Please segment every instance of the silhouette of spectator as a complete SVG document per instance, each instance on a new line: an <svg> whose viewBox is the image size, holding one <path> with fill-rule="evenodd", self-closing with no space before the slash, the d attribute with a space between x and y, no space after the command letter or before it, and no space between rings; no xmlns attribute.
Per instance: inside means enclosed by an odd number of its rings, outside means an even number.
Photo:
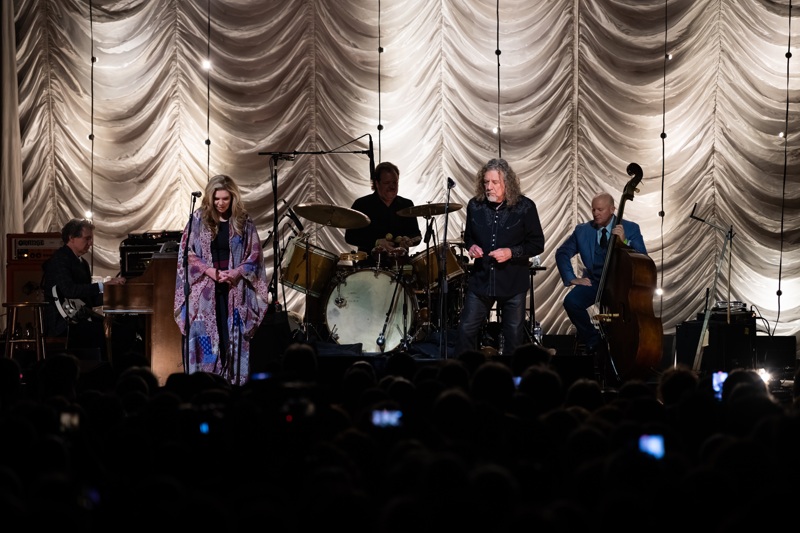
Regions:
<svg viewBox="0 0 800 533"><path fill-rule="evenodd" d="M442 362L435 377L445 388L458 388L466 392L469 391L470 383L470 373L467 367L461 359L449 359Z"/></svg>
<svg viewBox="0 0 800 533"><path fill-rule="evenodd" d="M657 396L667 408L673 407L697 389L699 385L699 378L696 373L685 364L679 364L665 370L659 378L657 385Z"/></svg>
<svg viewBox="0 0 800 533"><path fill-rule="evenodd" d="M470 385L470 395L475 402L493 407L500 413L505 413L509 408L516 389L510 368L503 363L492 361L487 361L478 368L472 377Z"/></svg>
<svg viewBox="0 0 800 533"><path fill-rule="evenodd" d="M578 406L584 408L591 413L605 404L605 400L600 385L595 379L583 378L579 378L572 382L567 388L564 405L568 407L573 406Z"/></svg>
<svg viewBox="0 0 800 533"><path fill-rule="evenodd" d="M61 396L71 401L77 397L80 374L80 367L78 358L71 354L63 352L50 355L39 362L36 379L38 386L38 395L40 399L55 396Z"/></svg>
<svg viewBox="0 0 800 533"><path fill-rule="evenodd" d="M410 381L413 379L417 371L416 361L413 356L406 352L402 351L391 354L386 361L385 374L402 377Z"/></svg>
<svg viewBox="0 0 800 533"><path fill-rule="evenodd" d="M363 393L368 389L373 388L380 390L377 386L377 377L374 369L369 363L362 361L356 361L346 369L338 386L338 398L342 406L349 415L355 420L358 418Z"/></svg>
<svg viewBox="0 0 800 533"><path fill-rule="evenodd" d="M468 370L471 377L472 377L477 369L482 365L489 360L484 352L479 350L466 350L459 354L455 357L464 364Z"/></svg>
<svg viewBox="0 0 800 533"><path fill-rule="evenodd" d="M529 366L536 365L542 365L546 366L551 364L552 359L556 352L555 349L545 347L536 343L526 343L518 346L511 355L511 371L514 376L522 376L524 372Z"/></svg>
<svg viewBox="0 0 800 533"><path fill-rule="evenodd" d="M316 382L318 378L318 360L316 350L313 346L307 343L302 343L296 342L290 344L285 350L281 359L282 367L281 365L282 379L288 381L296 380L299 381Z"/></svg>
<svg viewBox="0 0 800 533"><path fill-rule="evenodd" d="M2 357L0 360L0 411L7 410L17 402L22 399L23 394L22 375L22 368L16 359Z"/></svg>
<svg viewBox="0 0 800 533"><path fill-rule="evenodd" d="M565 398L565 393L560 375L554 370L548 366L538 364L527 367L522 374L518 389L520 393L525 395L533 401L529 404L534 416L541 415L562 405Z"/></svg>

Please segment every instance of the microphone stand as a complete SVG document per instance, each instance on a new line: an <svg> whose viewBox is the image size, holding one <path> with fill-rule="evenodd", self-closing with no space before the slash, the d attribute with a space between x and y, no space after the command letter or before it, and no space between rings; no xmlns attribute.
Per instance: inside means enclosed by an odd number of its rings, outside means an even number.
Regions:
<svg viewBox="0 0 800 533"><path fill-rule="evenodd" d="M374 174L374 155L371 134L366 134L347 142L344 146L369 135L369 150L340 151L339 147L325 151L303 151L257 152L261 156L267 155L271 157L272 177L272 184L274 204L273 208L275 215L278 213L277 168L277 160L294 161L297 155L355 154L364 154L370 157L370 172ZM273 279L277 279L277 272L279 272L279 253L277 237L273 241ZM305 340L309 341L308 312L310 287L305 290L306 302L304 318ZM306 262L306 283L310 286L310 246L309 239L305 240L306 247L304 255ZM279 309L277 290L277 281L271 289L273 303L268 307L271 312ZM278 224L278 216L273 216L273 234L277 236Z"/></svg>
<svg viewBox="0 0 800 533"><path fill-rule="evenodd" d="M189 336L190 324L189 319L190 287L188 269L188 253L191 240L192 222L193 214L195 210L196 200L197 197L193 194L192 196L187 227L187 231L182 262L183 266L184 278L183 288L184 292L184 323L185 329L183 339L183 362L184 372L188 373L189 367Z"/></svg>
<svg viewBox="0 0 800 533"><path fill-rule="evenodd" d="M277 166L277 161L281 159L293 160L285 157L283 153L274 152L267 154L271 156L270 167L270 172L273 195L273 208L274 212L273 221L273 227L271 232L273 253L273 274L268 289L271 295L271 302L268 307L268 313L274 313L280 310L280 304L278 300L277 283L277 277L279 270L279 256L278 227L279 221L277 216L278 210ZM258 155L266 155L263 152Z"/></svg>
<svg viewBox="0 0 800 533"><path fill-rule="evenodd" d="M445 202L445 208L444 237L441 246L439 261L439 274L440 296L439 307L440 333L440 359L447 359L447 327L445 319L445 303L447 300L448 286L448 282L446 274L446 263L448 247L448 242L447 237L448 231L449 209L451 186L452 180L448 179L447 192Z"/></svg>

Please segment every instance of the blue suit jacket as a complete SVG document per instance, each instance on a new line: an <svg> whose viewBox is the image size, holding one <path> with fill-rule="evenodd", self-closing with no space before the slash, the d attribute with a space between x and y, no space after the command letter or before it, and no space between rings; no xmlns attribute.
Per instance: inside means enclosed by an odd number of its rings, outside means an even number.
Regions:
<svg viewBox="0 0 800 533"><path fill-rule="evenodd" d="M602 272L595 273L591 271L596 248L600 245L597 242L597 229L592 221L577 225L571 235L560 245L555 254L556 264L563 282L565 286L570 286L572 280L578 277L600 278ZM643 254L647 253L644 241L638 224L627 220L623 219L622 224L629 247ZM579 277L574 271L571 260L578 253L585 268L583 274Z"/></svg>

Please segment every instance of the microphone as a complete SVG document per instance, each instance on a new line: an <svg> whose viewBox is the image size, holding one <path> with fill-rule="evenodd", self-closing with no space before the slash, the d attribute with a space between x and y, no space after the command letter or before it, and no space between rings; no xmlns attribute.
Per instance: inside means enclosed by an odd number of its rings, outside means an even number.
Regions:
<svg viewBox="0 0 800 533"><path fill-rule="evenodd" d="M287 211L287 214L291 219L297 227L300 232L303 232L304 227L297 216L294 212L290 206Z"/></svg>
<svg viewBox="0 0 800 533"><path fill-rule="evenodd" d="M200 191L195 191L191 193L192 196L198 198L202 196L202 192Z"/></svg>
<svg viewBox="0 0 800 533"><path fill-rule="evenodd" d="M451 189L455 187L455 183L453 179L450 177L448 177L447 180L447 188L450 189Z"/></svg>
<svg viewBox="0 0 800 533"><path fill-rule="evenodd" d="M375 162L374 157L373 142L371 134L368 134L369 138L369 145L368 152L370 168L370 179L372 180L376 179L375 172Z"/></svg>

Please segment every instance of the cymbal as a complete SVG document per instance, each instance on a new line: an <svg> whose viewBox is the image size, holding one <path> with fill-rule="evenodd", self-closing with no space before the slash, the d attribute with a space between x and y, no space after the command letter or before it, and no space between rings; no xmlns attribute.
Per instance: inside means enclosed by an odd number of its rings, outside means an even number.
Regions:
<svg viewBox="0 0 800 533"><path fill-rule="evenodd" d="M354 229L365 227L370 224L370 219L364 214L355 210L328 204L301 204L294 207L294 211L299 215L307 219L320 224L339 228Z"/></svg>
<svg viewBox="0 0 800 533"><path fill-rule="evenodd" d="M406 217L424 217L428 218L434 215L440 215L449 212L457 211L464 206L460 204L452 203L448 205L441 203L430 203L406 208L402 209L397 212L398 215Z"/></svg>
<svg viewBox="0 0 800 533"><path fill-rule="evenodd" d="M341 261L364 261L367 257L367 253L362 251L357 252L351 252L341 253L339 257Z"/></svg>

